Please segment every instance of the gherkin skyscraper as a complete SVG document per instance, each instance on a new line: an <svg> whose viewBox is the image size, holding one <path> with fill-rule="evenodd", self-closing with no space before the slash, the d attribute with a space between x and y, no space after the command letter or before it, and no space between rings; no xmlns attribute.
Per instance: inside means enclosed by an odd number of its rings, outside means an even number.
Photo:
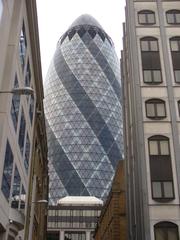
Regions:
<svg viewBox="0 0 180 240"><path fill-rule="evenodd" d="M59 41L46 78L45 85L45 111L47 123L47 130L49 150L49 172L50 180L49 184L50 194L50 204L56 204L61 197L68 195L73 196L95 196L104 200L110 190L111 184L118 161L122 159L122 113L120 97L121 88L119 62L116 55L112 40L94 18L88 15L81 15L62 36Z"/></svg>

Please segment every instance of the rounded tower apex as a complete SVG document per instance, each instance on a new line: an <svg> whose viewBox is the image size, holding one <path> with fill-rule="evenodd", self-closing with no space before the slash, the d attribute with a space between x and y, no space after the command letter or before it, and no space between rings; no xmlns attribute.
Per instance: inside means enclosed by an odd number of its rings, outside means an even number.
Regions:
<svg viewBox="0 0 180 240"><path fill-rule="evenodd" d="M75 26L84 25L90 25L95 26L102 29L102 27L97 21L97 20L90 15L88 14L84 14L80 16L72 23L72 24L69 29L75 27Z"/></svg>

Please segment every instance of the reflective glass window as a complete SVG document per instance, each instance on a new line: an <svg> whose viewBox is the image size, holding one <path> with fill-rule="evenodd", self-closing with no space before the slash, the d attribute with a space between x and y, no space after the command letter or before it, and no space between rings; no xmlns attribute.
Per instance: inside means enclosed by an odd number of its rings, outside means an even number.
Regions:
<svg viewBox="0 0 180 240"><path fill-rule="evenodd" d="M24 164L27 174L28 172L29 164L30 150L30 142L28 133L27 131L26 138L26 142L25 151Z"/></svg>
<svg viewBox="0 0 180 240"><path fill-rule="evenodd" d="M25 26L24 21L22 27L20 34L19 45L19 52L20 60L22 68L23 69L24 69L25 63L26 50L27 46L26 34L25 30Z"/></svg>
<svg viewBox="0 0 180 240"><path fill-rule="evenodd" d="M29 115L31 123L32 124L34 113L34 96L32 96L34 95L30 96L30 100L29 109Z"/></svg>
<svg viewBox="0 0 180 240"><path fill-rule="evenodd" d="M23 108L22 110L21 115L20 127L19 132L19 136L18 141L21 153L23 154L24 146L25 134L26 124L24 114Z"/></svg>
<svg viewBox="0 0 180 240"><path fill-rule="evenodd" d="M20 101L20 95L14 94L13 94L12 98L11 113L12 120L14 125L15 131L17 130L18 118L19 113ZM14 88L18 88L19 86L17 76L16 74L15 77Z"/></svg>
<svg viewBox="0 0 180 240"><path fill-rule="evenodd" d="M17 170L17 166L15 166L14 176L13 183L12 199L12 201L11 205L13 208L17 208L19 207L20 197L20 190L21 180L18 169Z"/></svg>
<svg viewBox="0 0 180 240"><path fill-rule="evenodd" d="M28 61L25 75L25 85L26 87L30 87L31 77L31 71L30 67L29 60Z"/></svg>
<svg viewBox="0 0 180 240"><path fill-rule="evenodd" d="M5 155L4 162L3 175L1 189L3 193L7 200L9 200L10 191L11 187L11 181L13 166L13 154L10 146L9 141L7 141Z"/></svg>

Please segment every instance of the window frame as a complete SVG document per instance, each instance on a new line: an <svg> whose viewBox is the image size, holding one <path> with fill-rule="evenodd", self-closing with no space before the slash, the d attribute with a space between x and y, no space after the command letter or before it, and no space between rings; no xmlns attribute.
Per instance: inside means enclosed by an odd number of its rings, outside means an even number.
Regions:
<svg viewBox="0 0 180 240"><path fill-rule="evenodd" d="M173 174L171 156L170 145L169 138L165 136L161 135L156 135L149 138L148 137L148 142L149 160L150 171L151 183L151 189L152 199L159 202L165 202L172 201L174 198L175 200L175 192L174 187ZM169 171L171 171L171 174L172 176L170 180L169 177L167 179L163 179L163 178L158 180L154 180L152 176L153 174L151 171L151 164L153 164L154 158L158 158L155 160L160 160L165 159L162 161L169 161L170 167ZM171 182L172 184L172 197L166 197L165 194L165 190L164 183L168 183L166 182ZM155 183L156 182L160 182L161 186L160 185L161 193L161 197L155 197L154 194L153 183ZM162 154L163 152L161 148L162 147L161 142L162 142L164 141L168 142L168 154ZM153 141L157 142L157 154L153 154L151 153L151 149L150 142L154 142Z"/></svg>
<svg viewBox="0 0 180 240"><path fill-rule="evenodd" d="M178 67L176 66L175 68L174 65L175 64L174 57L176 60L177 54L180 54L180 36L174 36L176 37L172 37L169 39L170 43L171 56L172 62L172 66L173 70L174 78L175 83L180 84L180 66ZM172 42L175 42L176 40L177 44L178 50L173 50L172 47ZM176 73L179 72L179 81L177 81Z"/></svg>
<svg viewBox="0 0 180 240"><path fill-rule="evenodd" d="M138 24L143 25L152 25L156 24L156 21L155 12L151 10L142 10L137 13L138 17ZM148 15L151 15L149 14L153 15L154 19L154 21L153 22L149 22ZM145 22L141 22L140 19L140 15L143 14L144 14L145 20Z"/></svg>
<svg viewBox="0 0 180 240"><path fill-rule="evenodd" d="M153 99L149 99L145 101L146 115L146 117L151 119L158 120L163 119L167 117L166 106L166 102L164 100L155 98ZM158 116L158 110L157 105L159 104L163 104L164 108L164 116ZM153 105L153 109L155 114L154 116L148 116L148 106L146 105L151 104Z"/></svg>
<svg viewBox="0 0 180 240"><path fill-rule="evenodd" d="M152 85L158 85L162 83L163 82L162 75L161 63L159 49L159 42L157 38L151 36L147 36L140 39L141 58L142 63L143 81L145 84ZM151 66L153 64L149 64L149 66L143 66L145 62L144 63L145 58L147 62L148 57L152 62L152 60L155 56L152 55L157 55L158 53L159 65L157 61L157 65L156 68ZM143 42L147 42L146 43L143 47ZM156 44L153 48L154 41ZM148 80L150 79L152 81L147 81L148 78ZM149 57L146 55L149 54ZM157 80L158 78L158 82Z"/></svg>
<svg viewBox="0 0 180 240"><path fill-rule="evenodd" d="M176 228L176 232L177 240L179 240L179 229L177 224L170 222L165 221L163 222L159 222L154 225L154 236L155 240L158 240L157 237L156 229L165 229L166 235L166 239L164 240L171 240L169 239L168 238L167 233L168 229L174 228L175 230Z"/></svg>
<svg viewBox="0 0 180 240"><path fill-rule="evenodd" d="M167 11L166 12L166 20L168 24L173 25L173 24L176 25L180 25L180 21L178 22L177 23L177 18L176 14L179 14L180 16L180 10L178 9L172 9ZM170 13L173 17L174 22L173 20L173 22L169 22L168 19L168 15L170 15Z"/></svg>
<svg viewBox="0 0 180 240"><path fill-rule="evenodd" d="M178 113L179 118L180 116L180 100L177 101Z"/></svg>

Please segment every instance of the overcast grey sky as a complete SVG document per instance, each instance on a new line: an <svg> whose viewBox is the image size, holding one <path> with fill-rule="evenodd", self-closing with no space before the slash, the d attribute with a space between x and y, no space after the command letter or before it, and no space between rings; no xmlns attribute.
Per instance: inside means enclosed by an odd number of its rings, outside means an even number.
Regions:
<svg viewBox="0 0 180 240"><path fill-rule="evenodd" d="M38 15L39 21L39 27L40 39L41 51L42 65L43 77L45 77L51 60L55 50L57 42L62 34L65 32L75 19L81 15L86 13L91 15L97 20L114 42L117 54L120 56L120 51L122 48L122 23L124 20L124 12L125 0L67 0L37 0Z"/></svg>

